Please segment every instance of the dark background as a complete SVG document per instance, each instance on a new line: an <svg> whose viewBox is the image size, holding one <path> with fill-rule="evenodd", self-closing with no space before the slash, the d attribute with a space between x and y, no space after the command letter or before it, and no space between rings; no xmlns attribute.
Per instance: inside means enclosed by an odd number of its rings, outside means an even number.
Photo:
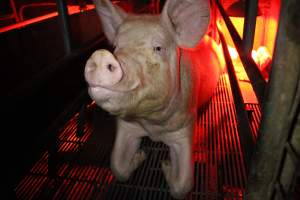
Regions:
<svg viewBox="0 0 300 200"><path fill-rule="evenodd" d="M58 19L55 17L50 19L6 32L0 34L0 56L1 62L0 72L1 82L0 86L2 105L1 113L2 117L1 140L3 144L1 149L5 175L5 185L10 193L15 185L38 157L47 145L43 138L49 127L55 120L78 96L86 87L83 75L85 63L93 49L79 56L68 56L72 59L66 59L63 38L61 33ZM88 11L70 16L71 39L74 53L78 51L95 40L103 37L99 19L94 11ZM97 48L104 48L100 44Z"/></svg>
<svg viewBox="0 0 300 200"><path fill-rule="evenodd" d="M0 57L1 61L0 68L0 82L1 100L3 108L1 110L2 117L1 124L2 158L4 167L5 185L8 192L13 194L13 189L45 149L47 149L49 141L44 139L56 133L49 132L49 128L56 120L74 101L82 91L86 90L86 85L83 75L85 63L88 58L94 50L101 48L110 48L105 39L101 43L78 56L73 56L89 45L100 38L104 38L102 32L99 18L94 10L85 11L69 16L72 48L72 54L66 55L64 45L63 36L61 32L59 18L55 17L22 27L5 32L0 33ZM47 6L45 7L33 7L24 11L24 20L57 11L56 6ZM0 0L0 19L12 13L10 7L9 0ZM46 2L56 3L56 0L15 0L17 11L24 5L33 3ZM8 20L0 20L0 28L4 26L14 24L14 19ZM75 0L68 0L67 4L91 3L91 1ZM142 3L145 5L148 1L143 1L133 9L139 9ZM124 10L129 6L124 3ZM136 0L128 4L132 6Z"/></svg>

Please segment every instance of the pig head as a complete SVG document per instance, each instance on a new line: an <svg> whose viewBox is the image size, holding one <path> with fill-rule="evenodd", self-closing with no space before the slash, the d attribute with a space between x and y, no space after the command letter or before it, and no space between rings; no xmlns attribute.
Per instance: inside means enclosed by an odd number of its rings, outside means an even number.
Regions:
<svg viewBox="0 0 300 200"><path fill-rule="evenodd" d="M208 0L168 0L163 9L162 14L157 16L128 14L108 0L93 0L100 18L104 32L108 40L114 47L114 53L103 49L95 51L86 63L85 72L85 78L88 84L89 95L101 107L112 114L117 116L117 134L111 157L111 169L118 180L126 181L130 175L141 163L147 156L139 147L142 137L147 136L153 140L163 142L169 146L170 152L170 161L162 161L162 168L172 196L176 198L183 198L193 188L193 174L192 141L197 115L197 108L209 100L217 83L219 74L219 66L218 59L212 48L213 41L208 36L204 36L207 31L210 17Z"/></svg>

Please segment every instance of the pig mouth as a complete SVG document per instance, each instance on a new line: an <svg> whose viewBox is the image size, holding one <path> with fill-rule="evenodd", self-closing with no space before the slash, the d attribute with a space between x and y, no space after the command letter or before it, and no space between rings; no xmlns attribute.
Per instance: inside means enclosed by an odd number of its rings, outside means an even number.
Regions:
<svg viewBox="0 0 300 200"><path fill-rule="evenodd" d="M117 93L125 93L130 92L138 88L140 84L138 81L135 81L130 87L126 88L121 86L119 87L117 86L109 87L94 85L89 85L89 88L93 90L102 90L100 89L104 90ZM118 83L117 85L119 85Z"/></svg>
<svg viewBox="0 0 300 200"><path fill-rule="evenodd" d="M89 84L89 88L88 89L89 93L94 100L104 102L109 100L114 97L117 97L123 94L132 92L136 90L139 86L140 85L139 81L135 81L128 87L124 87L123 84L119 83L113 86L108 87L96 85L93 85Z"/></svg>
<svg viewBox="0 0 300 200"><path fill-rule="evenodd" d="M88 85L88 91L90 95L95 101L102 102L109 101L113 102L113 99L122 98L126 93L130 93L139 88L143 80L138 76L137 72L133 70L129 67L123 67L127 64L122 60L121 56L118 60L113 54L103 48L94 52L89 59L86 64L84 73L85 79Z"/></svg>

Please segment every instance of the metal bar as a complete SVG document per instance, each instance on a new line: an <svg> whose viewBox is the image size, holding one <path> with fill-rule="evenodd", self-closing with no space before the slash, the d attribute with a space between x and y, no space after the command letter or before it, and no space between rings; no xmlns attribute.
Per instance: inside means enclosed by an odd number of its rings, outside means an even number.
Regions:
<svg viewBox="0 0 300 200"><path fill-rule="evenodd" d="M295 150L289 141L285 144L285 147L287 152L294 164L296 167L300 162L300 157Z"/></svg>
<svg viewBox="0 0 300 200"><path fill-rule="evenodd" d="M57 6L59 17L60 24L63 37L64 42L65 52L66 54L70 54L72 49L71 37L70 30L70 26L68 12L67 5L66 1L62 0L56 0L57 4Z"/></svg>
<svg viewBox="0 0 300 200"><path fill-rule="evenodd" d="M246 0L246 5L245 16L243 34L243 51L245 55L251 55L251 51L253 47L255 31L256 22L256 18L258 13L258 0Z"/></svg>
<svg viewBox="0 0 300 200"><path fill-rule="evenodd" d="M300 7L297 0L281 1L280 8L280 14L279 23L273 62L268 91L268 95L264 106L263 115L260 128L260 133L252 160L251 170L249 173L248 185L246 189L246 194L245 199L249 200L264 199L268 200L273 198L273 192L277 181L283 172L283 164L286 148L286 142L291 139L292 134L300 133L296 129L295 125L299 116L300 89L299 85L300 81L300 69L299 65L300 61L300 48L298 27Z"/></svg>
<svg viewBox="0 0 300 200"><path fill-rule="evenodd" d="M19 9L19 13L20 21L24 21L24 10L31 7L38 7L47 6L51 6L56 7L56 3L49 3L45 2L47 3L35 3L24 5L22 5Z"/></svg>
<svg viewBox="0 0 300 200"><path fill-rule="evenodd" d="M16 22L20 22L20 21L17 11L16 7L15 2L14 0L10 0L10 4L12 8L14 19L15 17Z"/></svg>
<svg viewBox="0 0 300 200"><path fill-rule="evenodd" d="M254 140L253 142L250 126L245 108L244 109L245 105L243 99L242 94L239 87L238 82L230 56L229 51L228 51L225 39L222 33L220 32L219 31L221 43L223 48L225 60L227 66L230 83L232 90L233 97L235 105L238 123L238 125L239 135L245 158L245 160L247 170L250 165L251 154L252 154L254 146Z"/></svg>
<svg viewBox="0 0 300 200"><path fill-rule="evenodd" d="M226 12L220 3L219 0L216 0L216 3L217 7L219 10L223 18L230 33L233 41L235 45L235 46L240 48L242 45L242 41L241 37L240 37L238 32L231 21Z"/></svg>
<svg viewBox="0 0 300 200"><path fill-rule="evenodd" d="M276 191L276 196L279 192L280 196L279 198L277 195L277 198L275 196L276 200L278 198L278 199L287 200L287 198L285 192L281 183L279 182L278 181L275 185L275 188L277 192Z"/></svg>
<svg viewBox="0 0 300 200"><path fill-rule="evenodd" d="M266 82L263 77L255 62L253 60L250 55L245 54L243 50L242 40L227 14L226 13L226 12L220 3L219 0L216 0L216 4L225 22L231 36L240 58L243 64L251 83L254 90L257 98L261 106L262 104L263 106L266 87Z"/></svg>
<svg viewBox="0 0 300 200"><path fill-rule="evenodd" d="M87 110L86 105L82 105L80 109L79 113L77 117L77 129L76 133L77 137L83 137L83 136L85 132L84 130L86 117L87 113L86 114Z"/></svg>
<svg viewBox="0 0 300 200"><path fill-rule="evenodd" d="M86 90L83 90L77 98L70 104L68 106L56 119L52 125L38 138L38 141L42 141L41 144L45 144L48 140L49 141L47 146L49 155L48 158L48 162L49 168L48 172L50 177L52 178L56 178L57 171L58 155L59 142L58 138L59 128L63 126L71 117L77 111L78 111L81 105L86 103L89 99L88 95Z"/></svg>

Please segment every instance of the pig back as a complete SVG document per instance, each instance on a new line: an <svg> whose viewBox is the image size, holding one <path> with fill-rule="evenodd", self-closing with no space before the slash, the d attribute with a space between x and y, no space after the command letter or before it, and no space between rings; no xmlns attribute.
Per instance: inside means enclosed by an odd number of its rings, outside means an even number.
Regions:
<svg viewBox="0 0 300 200"><path fill-rule="evenodd" d="M185 49L182 52L182 60L183 62L181 68L184 67L185 63L190 63L186 64L188 69L190 78L191 82L189 87L192 89L190 89L191 95L190 93L192 107L198 108L210 100L214 92L218 82L220 74L224 67L224 59L221 54L215 41L210 37L206 35L197 46L196 48L191 50Z"/></svg>

